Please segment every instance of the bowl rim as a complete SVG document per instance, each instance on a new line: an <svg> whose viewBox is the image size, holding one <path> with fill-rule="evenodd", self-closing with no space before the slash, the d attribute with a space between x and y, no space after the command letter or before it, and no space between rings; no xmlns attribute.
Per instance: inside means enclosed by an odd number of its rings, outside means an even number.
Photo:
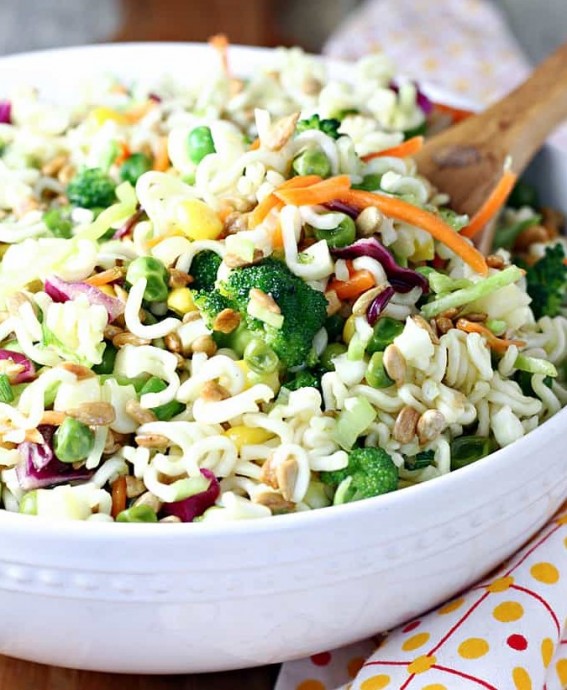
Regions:
<svg viewBox="0 0 567 690"><path fill-rule="evenodd" d="M132 540L145 540L156 535L170 539L209 539L211 535L220 536L275 534L304 527L316 527L322 523L344 522L400 503L411 502L418 496L424 498L451 492L453 487L481 477L496 462L500 463L501 471L507 463L511 472L516 461L514 449L531 441L536 442L549 433L558 436L567 422L567 406L520 439L461 469L447 473L436 478L382 495L352 503L258 519L193 524L156 524L138 523L126 524L91 521L68 521L52 519L39 519L35 516L24 515L0 508L0 531L4 529L36 536L54 537L79 536L87 540L100 539L122 540L126 534ZM136 42L87 44L35 50L0 56L0 69L24 62L70 53L109 52L126 52L130 50L155 50L166 52L172 48L179 49L210 50L209 44L200 42L149 42ZM419 82L424 91L443 96L452 104L478 109L478 104L437 86ZM243 54L271 54L277 48L231 44L231 51ZM353 64L349 61L320 55L308 54L326 64L343 70ZM560 148L548 143L543 146L567 155Z"/></svg>

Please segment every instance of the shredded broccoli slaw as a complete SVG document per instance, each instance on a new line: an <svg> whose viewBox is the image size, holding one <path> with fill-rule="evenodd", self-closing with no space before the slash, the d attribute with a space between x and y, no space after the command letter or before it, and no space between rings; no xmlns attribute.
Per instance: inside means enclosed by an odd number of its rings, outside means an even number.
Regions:
<svg viewBox="0 0 567 690"><path fill-rule="evenodd" d="M2 509L53 519L131 522L201 522L256 518L330 506L377 496L455 471L523 437L567 403L563 369L567 352L567 321L562 313L567 274L559 216L539 206L530 189L518 182L500 219L493 255L482 257L469 238L499 210L496 202L513 182L505 171L501 188L478 218L453 214L449 199L418 174L413 160L436 110L413 83L397 80L387 58L375 54L356 63L350 83L329 80L323 63L295 49L274 51L273 62L245 80L231 74L229 56L211 51L211 65L188 87L162 83L149 88L100 79L92 96L73 109L45 103L30 89L12 95L0 108L0 483Z"/></svg>

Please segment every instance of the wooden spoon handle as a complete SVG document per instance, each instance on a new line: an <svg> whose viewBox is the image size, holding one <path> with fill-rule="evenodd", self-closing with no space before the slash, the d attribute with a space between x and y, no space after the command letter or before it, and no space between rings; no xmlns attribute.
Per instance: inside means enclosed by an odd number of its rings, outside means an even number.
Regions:
<svg viewBox="0 0 567 690"><path fill-rule="evenodd" d="M533 156L549 135L563 120L567 119L567 42L558 49L539 65L527 80L502 100L486 111L482 117L493 118L499 130L494 131L494 137L501 137L500 146L504 146L512 157L512 169L518 173L522 172Z"/></svg>

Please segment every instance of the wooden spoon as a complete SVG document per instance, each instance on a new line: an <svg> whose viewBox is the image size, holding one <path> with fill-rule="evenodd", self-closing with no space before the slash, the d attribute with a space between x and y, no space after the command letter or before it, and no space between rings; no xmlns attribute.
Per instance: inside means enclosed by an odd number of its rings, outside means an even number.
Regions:
<svg viewBox="0 0 567 690"><path fill-rule="evenodd" d="M416 156L419 171L441 191L451 195L450 205L455 211L473 216L487 198L501 177L506 157L511 156L511 169L519 175L523 171L554 128L567 118L567 42L541 63L524 83L485 111L469 118L431 138ZM490 223L476 239L482 251L490 251L494 227Z"/></svg>

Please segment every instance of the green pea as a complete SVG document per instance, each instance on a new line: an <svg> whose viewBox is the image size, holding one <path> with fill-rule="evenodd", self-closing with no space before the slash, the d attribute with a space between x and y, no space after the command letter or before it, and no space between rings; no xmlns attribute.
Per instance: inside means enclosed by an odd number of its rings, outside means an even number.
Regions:
<svg viewBox="0 0 567 690"><path fill-rule="evenodd" d="M168 421L173 417L185 410L185 405L176 400L174 400L151 409L159 420L162 421ZM166 389L168 384L158 377L151 377L140 390L140 396L149 393L158 393Z"/></svg>
<svg viewBox="0 0 567 690"><path fill-rule="evenodd" d="M54 435L54 448L55 454L60 461L66 463L74 463L85 459L91 451L94 445L94 433L88 426L77 420L71 417L67 417L58 428Z"/></svg>
<svg viewBox="0 0 567 690"><path fill-rule="evenodd" d="M336 357L343 354L347 351L347 347L342 343L331 343L326 347L321 356L320 361L321 367L328 371L335 371L335 366L332 360Z"/></svg>
<svg viewBox="0 0 567 690"><path fill-rule="evenodd" d="M188 135L187 144L188 153L189 157L193 163L198 164L206 156L216 151L210 127L204 126L200 126L193 129Z"/></svg>
<svg viewBox="0 0 567 690"><path fill-rule="evenodd" d="M53 208L47 211L43 216L44 223L54 236L58 238L68 239L71 237L73 224L69 217L70 213L70 209L68 208Z"/></svg>
<svg viewBox="0 0 567 690"><path fill-rule="evenodd" d="M22 514L33 515L37 515L37 491L33 490L28 492L22 496L19 506L19 512Z"/></svg>
<svg viewBox="0 0 567 690"><path fill-rule="evenodd" d="M364 177L361 183L351 185L353 189L368 191L375 191L381 188L380 186L382 175L378 174L369 174Z"/></svg>
<svg viewBox="0 0 567 690"><path fill-rule="evenodd" d="M347 246L353 243L356 237L356 226L354 221L349 216L345 216L344 218L337 227L330 229L314 229L315 237L319 240L326 240L329 247L334 248L339 248Z"/></svg>
<svg viewBox="0 0 567 690"><path fill-rule="evenodd" d="M119 170L119 176L122 181L129 182L133 185L135 185L139 177L146 172L152 169L152 161L150 157L141 152L132 154L122 165Z"/></svg>
<svg viewBox="0 0 567 690"><path fill-rule="evenodd" d="M119 513L116 518L116 522L133 523L156 523L158 520L156 513L149 505L140 505L138 506L134 506Z"/></svg>
<svg viewBox="0 0 567 690"><path fill-rule="evenodd" d="M366 380L369 385L377 389L386 388L393 385L394 381L387 374L383 363L384 353L382 352L375 352L370 359L366 373Z"/></svg>
<svg viewBox="0 0 567 690"><path fill-rule="evenodd" d="M327 332L329 340L331 342L335 340L342 334L346 320L346 319L338 313L328 317L325 322L325 328Z"/></svg>
<svg viewBox="0 0 567 690"><path fill-rule="evenodd" d="M106 345L102 357L102 361L98 364L93 366L93 370L96 374L103 375L108 375L113 373L114 369L115 361L117 354L117 350L111 343L106 343Z"/></svg>
<svg viewBox="0 0 567 690"><path fill-rule="evenodd" d="M367 352L371 354L384 351L388 345L390 345L397 336L401 334L404 328L404 323L388 317L382 317L375 323L373 330L373 334L366 348Z"/></svg>
<svg viewBox="0 0 567 690"><path fill-rule="evenodd" d="M253 339L246 347L244 351L243 358L251 370L259 374L270 374L277 370L279 363L279 359L273 350L259 339Z"/></svg>
<svg viewBox="0 0 567 690"><path fill-rule="evenodd" d="M494 448L494 444L489 438L476 436L462 436L451 441L451 470L459 469L468 465L476 461L492 452Z"/></svg>
<svg viewBox="0 0 567 690"><path fill-rule="evenodd" d="M331 165L327 157L322 150L315 148L311 148L302 152L293 160L292 167L294 173L301 176L310 175L317 175L323 178L328 177L331 172Z"/></svg>
<svg viewBox="0 0 567 690"><path fill-rule="evenodd" d="M144 298L148 301L166 301L168 294L168 273L166 268L162 262L155 258L144 256L137 258L131 262L128 268L126 276L126 281L132 285L142 278L146 278L147 282L146 288L144 292Z"/></svg>

